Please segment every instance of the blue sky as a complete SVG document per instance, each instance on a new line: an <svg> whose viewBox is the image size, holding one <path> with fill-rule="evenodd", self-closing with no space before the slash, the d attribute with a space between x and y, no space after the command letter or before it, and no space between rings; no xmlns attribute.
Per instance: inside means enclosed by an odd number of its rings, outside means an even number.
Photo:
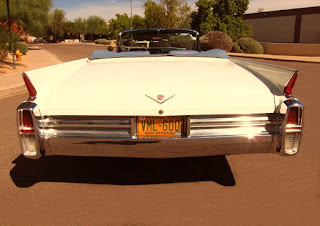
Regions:
<svg viewBox="0 0 320 226"><path fill-rule="evenodd" d="M102 17L108 20L118 13L122 14L125 13L130 13L130 0L53 0L54 7L63 9L67 13L66 18L72 20L77 17L83 17L85 18L91 15L97 15ZM258 8L264 8L265 11L279 10L284 9L298 8L303 7L320 6L320 0L251 0L249 5L249 9L246 13L251 13L256 12ZM137 14L143 16L144 9L143 8L143 4L145 0L133 0L133 14ZM188 0L188 3L195 9L194 3L198 0Z"/></svg>

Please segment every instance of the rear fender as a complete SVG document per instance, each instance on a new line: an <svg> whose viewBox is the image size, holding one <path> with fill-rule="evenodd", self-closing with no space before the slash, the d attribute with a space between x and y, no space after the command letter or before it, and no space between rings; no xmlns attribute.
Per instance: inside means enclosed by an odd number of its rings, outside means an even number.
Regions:
<svg viewBox="0 0 320 226"><path fill-rule="evenodd" d="M259 62L255 62L247 60L245 60L233 57L229 57L232 62L249 71L264 83L270 90L274 95L279 96L285 95L285 91L284 93L285 88L288 84L291 79L298 71L297 69L292 69L268 64Z"/></svg>

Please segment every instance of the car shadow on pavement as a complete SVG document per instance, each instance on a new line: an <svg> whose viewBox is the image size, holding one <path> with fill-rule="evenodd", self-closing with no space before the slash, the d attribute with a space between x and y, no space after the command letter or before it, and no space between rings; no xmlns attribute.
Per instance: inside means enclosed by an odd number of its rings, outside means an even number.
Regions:
<svg viewBox="0 0 320 226"><path fill-rule="evenodd" d="M17 187L29 187L39 182L61 182L80 183L99 184L122 185L141 185L152 184L175 183L187 182L212 181L224 186L235 186L235 180L231 169L225 156L200 157L192 158L158 159L113 158L79 157L70 157L60 156L48 157L38 160L29 160L21 155L13 161L15 165L10 172L11 178Z"/></svg>

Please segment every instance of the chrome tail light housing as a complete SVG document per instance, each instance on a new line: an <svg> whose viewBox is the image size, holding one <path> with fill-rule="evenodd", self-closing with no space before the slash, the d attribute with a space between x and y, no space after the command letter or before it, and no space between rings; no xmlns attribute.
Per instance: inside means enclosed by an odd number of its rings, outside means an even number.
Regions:
<svg viewBox="0 0 320 226"><path fill-rule="evenodd" d="M284 102L286 104L287 108L287 109L282 127L282 135L281 148L280 152L285 155L294 155L298 153L300 147L302 130L303 126L303 111L304 107L298 100L294 99L290 99Z"/></svg>
<svg viewBox="0 0 320 226"><path fill-rule="evenodd" d="M39 134L36 123L34 112L36 106L34 103L26 102L19 106L17 110L17 117L18 131L20 143L23 155L28 158L32 158L36 159L41 157L39 138L38 134Z"/></svg>

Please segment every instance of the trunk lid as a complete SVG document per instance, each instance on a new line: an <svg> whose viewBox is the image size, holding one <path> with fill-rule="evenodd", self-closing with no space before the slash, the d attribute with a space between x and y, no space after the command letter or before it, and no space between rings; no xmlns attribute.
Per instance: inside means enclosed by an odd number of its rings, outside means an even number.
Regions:
<svg viewBox="0 0 320 226"><path fill-rule="evenodd" d="M115 58L90 61L80 69L72 73L62 82L53 88L46 101L45 115L147 115L152 116L159 115L159 110L163 111L163 115L192 115L215 114L236 114L269 113L274 112L274 97L268 88L257 78L248 71L226 59L195 57L142 57L138 58Z"/></svg>

